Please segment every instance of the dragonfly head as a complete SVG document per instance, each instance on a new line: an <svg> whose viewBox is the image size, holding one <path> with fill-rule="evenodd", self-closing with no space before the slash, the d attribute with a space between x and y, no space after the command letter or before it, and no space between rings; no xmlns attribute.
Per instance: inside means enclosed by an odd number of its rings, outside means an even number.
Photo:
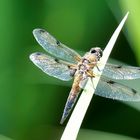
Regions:
<svg viewBox="0 0 140 140"><path fill-rule="evenodd" d="M103 54L103 50L102 52L101 48L97 47L93 48L91 48L90 51L90 53L96 56L98 60L99 61Z"/></svg>

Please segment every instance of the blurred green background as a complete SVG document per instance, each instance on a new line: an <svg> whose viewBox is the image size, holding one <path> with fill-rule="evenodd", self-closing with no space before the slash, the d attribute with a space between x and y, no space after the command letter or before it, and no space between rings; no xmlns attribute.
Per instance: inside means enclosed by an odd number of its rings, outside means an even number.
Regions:
<svg viewBox="0 0 140 140"><path fill-rule="evenodd" d="M72 82L63 82L48 76L38 69L29 59L30 54L36 51L45 52L36 42L32 34L32 30L35 28L44 28L62 42L75 50L83 53L87 51L92 47L97 46L104 48L119 23L128 10L130 13L128 19L116 43L111 55L111 58L133 66L140 66L140 14L140 0L119 0L115 1L109 0L73 0L69 1L65 0L42 0L38 1L30 0L1 0L0 3L0 140L59 140L63 132L66 123L62 126L59 124L66 100L70 90ZM140 103L121 102L94 96L84 120L77 139L80 140L103 140L101 139L108 140L108 139L115 140L129 140L140 139ZM136 89L140 92L140 80L135 80L131 81L125 81L124 83ZM115 63L117 61L111 60Z"/></svg>

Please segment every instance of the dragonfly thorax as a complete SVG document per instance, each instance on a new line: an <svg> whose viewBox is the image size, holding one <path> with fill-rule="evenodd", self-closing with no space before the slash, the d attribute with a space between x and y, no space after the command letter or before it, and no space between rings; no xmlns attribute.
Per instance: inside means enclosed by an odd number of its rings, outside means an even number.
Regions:
<svg viewBox="0 0 140 140"><path fill-rule="evenodd" d="M97 63L100 59L102 56L102 50L98 47L94 47L96 48L93 48L83 56L80 62L78 63L77 68L77 72L81 74L83 74L84 77L92 76L92 72L93 68L97 65ZM90 76L89 74L90 72Z"/></svg>
<svg viewBox="0 0 140 140"><path fill-rule="evenodd" d="M87 72L93 69L93 66L89 65L91 64L89 60L88 60L83 57L83 59L78 63L77 68L77 73L79 73L83 75L84 76L85 75L86 77L87 75L88 77Z"/></svg>

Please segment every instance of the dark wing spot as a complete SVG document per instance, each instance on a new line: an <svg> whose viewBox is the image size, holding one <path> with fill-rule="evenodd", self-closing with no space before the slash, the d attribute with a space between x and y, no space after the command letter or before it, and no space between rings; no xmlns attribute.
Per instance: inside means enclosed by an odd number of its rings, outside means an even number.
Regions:
<svg viewBox="0 0 140 140"><path fill-rule="evenodd" d="M56 58L53 60L58 63L59 63L59 60Z"/></svg>
<svg viewBox="0 0 140 140"><path fill-rule="evenodd" d="M76 73L76 69L70 69L70 76L73 77L74 77L75 73Z"/></svg>
<svg viewBox="0 0 140 140"><path fill-rule="evenodd" d="M121 67L123 66L119 65L114 68L123 68Z"/></svg>
<svg viewBox="0 0 140 140"><path fill-rule="evenodd" d="M42 33L46 32L44 29L40 29L40 33Z"/></svg>
<svg viewBox="0 0 140 140"><path fill-rule="evenodd" d="M76 73L77 69L74 69L70 67L72 66L68 65L68 69L70 70L70 76L73 77L74 77L75 73Z"/></svg>
<svg viewBox="0 0 140 140"><path fill-rule="evenodd" d="M108 84L114 84L115 82L111 80L107 81Z"/></svg>
<svg viewBox="0 0 140 140"><path fill-rule="evenodd" d="M60 45L60 41L58 40L56 40L56 44L59 46Z"/></svg>
<svg viewBox="0 0 140 140"><path fill-rule="evenodd" d="M37 52L36 55L41 55L41 53L39 52Z"/></svg>
<svg viewBox="0 0 140 140"><path fill-rule="evenodd" d="M138 92L134 89L131 89L134 94L136 94Z"/></svg>

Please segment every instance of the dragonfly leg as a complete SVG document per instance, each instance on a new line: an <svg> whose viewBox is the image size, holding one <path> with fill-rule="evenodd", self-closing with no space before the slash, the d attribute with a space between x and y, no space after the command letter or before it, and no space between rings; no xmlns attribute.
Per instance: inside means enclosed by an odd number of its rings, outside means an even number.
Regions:
<svg viewBox="0 0 140 140"><path fill-rule="evenodd" d="M92 73L94 72L91 70L89 71L86 72L86 73L89 77L93 78L99 76L99 74Z"/></svg>
<svg viewBox="0 0 140 140"><path fill-rule="evenodd" d="M81 58L78 56L76 56L74 57L77 62L81 61Z"/></svg>
<svg viewBox="0 0 140 140"><path fill-rule="evenodd" d="M100 73L101 71L97 65L96 66L97 69Z"/></svg>

